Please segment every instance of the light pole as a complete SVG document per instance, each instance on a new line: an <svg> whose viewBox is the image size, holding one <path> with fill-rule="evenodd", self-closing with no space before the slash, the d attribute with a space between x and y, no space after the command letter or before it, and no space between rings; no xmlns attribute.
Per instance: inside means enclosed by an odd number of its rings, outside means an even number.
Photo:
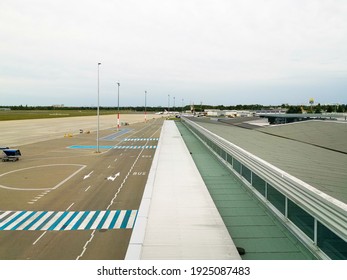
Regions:
<svg viewBox="0 0 347 280"><path fill-rule="evenodd" d="M147 91L145 91L145 113L144 111L145 115L145 123L147 121L146 116L146 101Z"/></svg>
<svg viewBox="0 0 347 280"><path fill-rule="evenodd" d="M99 153L99 116L100 112L99 107L99 67L101 64L102 63L98 63L98 73L97 90L98 95L97 98L97 151L95 152Z"/></svg>
<svg viewBox="0 0 347 280"><path fill-rule="evenodd" d="M120 125L120 116L119 101L119 90L120 84L121 83L117 82L118 88L118 99L117 97L118 101L118 109L117 124L117 131L119 131Z"/></svg>
<svg viewBox="0 0 347 280"><path fill-rule="evenodd" d="M168 112L169 114L170 104L170 94L168 94Z"/></svg>

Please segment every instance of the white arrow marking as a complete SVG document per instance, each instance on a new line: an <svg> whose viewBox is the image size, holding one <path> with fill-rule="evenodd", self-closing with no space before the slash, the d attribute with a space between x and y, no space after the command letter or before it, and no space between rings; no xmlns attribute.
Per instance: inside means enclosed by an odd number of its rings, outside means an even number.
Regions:
<svg viewBox="0 0 347 280"><path fill-rule="evenodd" d="M111 176L107 177L107 180L111 180L114 181L120 174L120 173L119 171L116 175L115 173L115 176Z"/></svg>
<svg viewBox="0 0 347 280"><path fill-rule="evenodd" d="M90 177L93 172L92 170L90 173L84 176L83 180Z"/></svg>

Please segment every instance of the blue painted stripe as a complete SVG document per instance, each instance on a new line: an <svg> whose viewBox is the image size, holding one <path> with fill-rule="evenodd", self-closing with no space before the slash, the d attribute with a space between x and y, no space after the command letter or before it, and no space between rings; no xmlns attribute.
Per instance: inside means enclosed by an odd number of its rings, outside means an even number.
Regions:
<svg viewBox="0 0 347 280"><path fill-rule="evenodd" d="M56 211L54 212L41 223L36 229L37 230L41 230L43 226L44 227L58 212Z"/></svg>
<svg viewBox="0 0 347 280"><path fill-rule="evenodd" d="M128 222L131 214L132 210L126 210L126 213L123 220L121 225L120 228L126 228Z"/></svg>
<svg viewBox="0 0 347 280"><path fill-rule="evenodd" d="M110 212L111 211L107 210L104 215L97 227L96 229L99 229L97 230L101 229L106 220L110 213Z"/></svg>
<svg viewBox="0 0 347 280"><path fill-rule="evenodd" d="M11 230L15 230L20 226L23 224L35 214L37 212L33 212L31 213L24 219L15 226L12 228L11 229Z"/></svg>
<svg viewBox="0 0 347 280"><path fill-rule="evenodd" d="M74 212L73 214L68 220L59 230L64 230L73 220L78 214L80 212Z"/></svg>
<svg viewBox="0 0 347 280"><path fill-rule="evenodd" d="M43 212L37 217L29 224L22 230L28 230L37 222L48 212L46 211Z"/></svg>
<svg viewBox="0 0 347 280"><path fill-rule="evenodd" d="M0 230L2 230L6 228L8 226L14 222L28 211L22 211L9 221L1 227L0 226Z"/></svg>
<svg viewBox="0 0 347 280"><path fill-rule="evenodd" d="M83 215L81 217L72 228L72 230L77 230L80 225L87 216L88 215L90 211L85 211Z"/></svg>
<svg viewBox="0 0 347 280"><path fill-rule="evenodd" d="M64 212L49 228L46 230L54 230L55 228L62 220L69 212Z"/></svg>
<svg viewBox="0 0 347 280"><path fill-rule="evenodd" d="M97 147L98 146L90 145L71 145L73 146L69 146L68 148L73 149L96 149ZM111 149L115 147L113 146L108 145L106 146L99 146L100 149Z"/></svg>
<svg viewBox="0 0 347 280"><path fill-rule="evenodd" d="M88 223L86 227L85 228L86 230L90 229L94 222L98 216L100 212L100 210L99 210L95 212L91 219Z"/></svg>
<svg viewBox="0 0 347 280"><path fill-rule="evenodd" d="M112 220L110 224L109 229L113 229L116 222L119 216L121 211L119 210L117 210L115 215Z"/></svg>

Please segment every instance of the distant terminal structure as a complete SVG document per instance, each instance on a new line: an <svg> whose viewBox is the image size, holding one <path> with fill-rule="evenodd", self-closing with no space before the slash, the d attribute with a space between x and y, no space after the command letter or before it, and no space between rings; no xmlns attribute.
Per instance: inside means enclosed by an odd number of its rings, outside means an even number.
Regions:
<svg viewBox="0 0 347 280"><path fill-rule="evenodd" d="M227 117L231 118L240 117L249 117L254 115L254 112L248 111L232 110L228 110L210 109L205 109L204 111L204 115L210 117Z"/></svg>
<svg viewBox="0 0 347 280"><path fill-rule="evenodd" d="M340 116L339 115L333 114L326 115L322 114L286 114L280 113L282 114L264 113L257 114L257 115L262 118L267 118L269 122L269 124L283 124L296 122L310 120L338 120L336 119Z"/></svg>

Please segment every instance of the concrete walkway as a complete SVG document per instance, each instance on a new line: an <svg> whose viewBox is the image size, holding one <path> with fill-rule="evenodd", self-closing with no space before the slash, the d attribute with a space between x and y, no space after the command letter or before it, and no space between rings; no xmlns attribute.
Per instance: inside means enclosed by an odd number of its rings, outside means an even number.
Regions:
<svg viewBox="0 0 347 280"><path fill-rule="evenodd" d="M174 122L165 120L148 179L147 183L125 259L132 260L146 259L167 260L197 259L214 260L241 259L224 223L190 154Z"/></svg>

